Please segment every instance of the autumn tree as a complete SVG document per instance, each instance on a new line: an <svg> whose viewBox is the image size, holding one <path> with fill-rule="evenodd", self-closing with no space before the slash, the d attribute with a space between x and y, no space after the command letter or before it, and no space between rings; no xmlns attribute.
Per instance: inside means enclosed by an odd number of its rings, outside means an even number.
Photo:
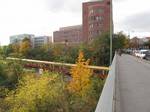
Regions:
<svg viewBox="0 0 150 112"><path fill-rule="evenodd" d="M96 107L101 90L101 89L103 86L102 81L97 79L99 78L92 75L92 70L88 68L89 62L89 60L86 60L85 61L83 52L80 51L79 54L78 58L76 62L76 66L72 67L71 70L71 74L72 80L69 82L68 87L69 93L71 94L69 98L70 110L70 112L94 112Z"/></svg>
<svg viewBox="0 0 150 112"><path fill-rule="evenodd" d="M13 44L12 46L14 53L18 53L19 51L20 45L17 43Z"/></svg>
<svg viewBox="0 0 150 112"><path fill-rule="evenodd" d="M26 38L24 38L21 43L20 45L20 49L19 50L22 55L25 56L27 55L31 47L31 44L30 39Z"/></svg>
<svg viewBox="0 0 150 112"><path fill-rule="evenodd" d="M84 58L84 56L83 52L80 51L79 54L78 61L77 59L76 66L74 67L72 67L71 72L72 79L69 85L68 86L69 90L74 93L80 96L83 96L87 91L90 87L91 82L90 80L91 74L92 76L92 71L88 68L87 68L89 64L89 60L86 61Z"/></svg>

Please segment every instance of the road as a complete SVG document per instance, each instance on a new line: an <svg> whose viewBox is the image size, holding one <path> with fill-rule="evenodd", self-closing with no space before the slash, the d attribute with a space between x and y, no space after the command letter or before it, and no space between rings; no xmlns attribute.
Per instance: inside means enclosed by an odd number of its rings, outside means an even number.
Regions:
<svg viewBox="0 0 150 112"><path fill-rule="evenodd" d="M120 57L119 55L117 58L117 87L116 85L117 89L116 94L118 99L117 99L119 103L115 103L119 106L120 110L115 112L150 112L150 63L146 63L146 62L136 58L132 56L127 55L123 55Z"/></svg>

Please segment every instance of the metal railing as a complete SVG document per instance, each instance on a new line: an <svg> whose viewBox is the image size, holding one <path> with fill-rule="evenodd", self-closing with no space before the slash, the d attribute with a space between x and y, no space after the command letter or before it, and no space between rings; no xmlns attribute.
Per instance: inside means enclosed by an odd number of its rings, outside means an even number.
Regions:
<svg viewBox="0 0 150 112"><path fill-rule="evenodd" d="M40 64L45 64L52 65L61 66L72 67L77 65L75 64L64 63L56 62L44 61L36 60L26 59L14 58L8 57L5 59L10 60L17 60L15 61L19 60L18 61L28 62ZM105 67L95 66L88 66L87 68L93 69L96 70L102 70L109 71L109 67Z"/></svg>
<svg viewBox="0 0 150 112"><path fill-rule="evenodd" d="M95 112L114 112L114 98L115 94L114 96L115 90L115 84L116 68L116 54L115 56L112 63L109 73L107 78L102 92L98 103L96 108Z"/></svg>

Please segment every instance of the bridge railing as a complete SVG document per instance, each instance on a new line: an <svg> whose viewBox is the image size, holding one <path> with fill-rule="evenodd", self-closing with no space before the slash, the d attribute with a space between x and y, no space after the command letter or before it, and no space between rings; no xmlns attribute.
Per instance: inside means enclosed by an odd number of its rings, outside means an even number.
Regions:
<svg viewBox="0 0 150 112"><path fill-rule="evenodd" d="M36 60L26 59L14 58L8 57L5 59L9 60L20 61L28 63L43 64L55 66L66 67L70 67L68 68L76 66L76 64L63 63L57 62L44 61ZM109 69L109 67L105 67L95 66L89 66L86 68L89 68L93 70L99 71L103 71L101 72L106 75L105 73L108 73Z"/></svg>
<svg viewBox="0 0 150 112"><path fill-rule="evenodd" d="M116 54L115 56L112 63L109 73L107 78L102 92L98 103L96 108L95 112L114 112L114 97L115 87L115 83L116 67Z"/></svg>

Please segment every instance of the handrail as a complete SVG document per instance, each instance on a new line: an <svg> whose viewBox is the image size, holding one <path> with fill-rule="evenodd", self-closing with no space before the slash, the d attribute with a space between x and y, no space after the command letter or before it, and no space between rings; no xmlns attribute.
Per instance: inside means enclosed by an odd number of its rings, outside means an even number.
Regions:
<svg viewBox="0 0 150 112"><path fill-rule="evenodd" d="M26 59L14 58L8 57L5 59L10 60L14 60L26 62L29 62L42 64L55 65L65 66L72 67L77 65L75 64L64 63L56 62L44 61L36 60ZM98 70L104 70L109 71L109 67L105 67L93 66L88 66L88 68Z"/></svg>
<svg viewBox="0 0 150 112"><path fill-rule="evenodd" d="M112 63L109 73L109 74L106 80L103 90L98 103L96 108L95 112L114 112L114 97L115 87L115 83L116 67L116 54L115 56Z"/></svg>

